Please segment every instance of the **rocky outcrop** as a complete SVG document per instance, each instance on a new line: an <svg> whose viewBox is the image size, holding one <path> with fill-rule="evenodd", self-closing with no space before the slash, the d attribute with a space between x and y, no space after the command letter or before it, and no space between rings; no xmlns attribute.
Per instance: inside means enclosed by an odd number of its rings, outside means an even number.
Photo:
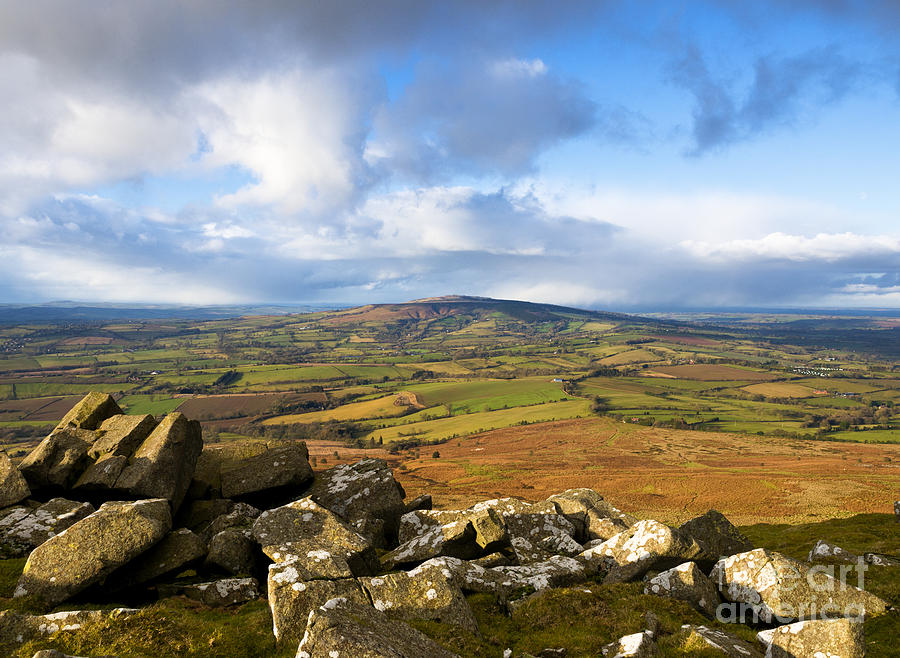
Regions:
<svg viewBox="0 0 900 658"><path fill-rule="evenodd" d="M126 567L123 577L123 581L128 584L140 584L154 581L183 569L203 558L207 553L206 544L197 534L186 528L180 528L169 533L159 542Z"/></svg>
<svg viewBox="0 0 900 658"><path fill-rule="evenodd" d="M586 550L579 555L579 559L593 563L599 568L609 568L604 583L624 582L641 576L651 569L667 569L689 560L694 560L703 555L703 551L696 542L670 527L652 520L638 521L627 530L592 548Z"/></svg>
<svg viewBox="0 0 900 658"><path fill-rule="evenodd" d="M95 460L105 456L123 456L127 457L133 454L144 440L148 437L156 426L156 422L152 415L127 415L119 413L104 420L97 429L97 437L88 452L88 456Z"/></svg>
<svg viewBox="0 0 900 658"><path fill-rule="evenodd" d="M273 631L278 642L298 641L302 638L311 612L337 596L361 606L371 606L370 601L357 580L353 578L304 580L293 562L283 562L270 565L268 577L268 598L273 620Z"/></svg>
<svg viewBox="0 0 900 658"><path fill-rule="evenodd" d="M720 599L716 586L708 577L703 574L694 562L686 562L672 569L659 573L648 580L643 593L667 597L688 602L696 609L710 617L714 617L719 604Z"/></svg>
<svg viewBox="0 0 900 658"><path fill-rule="evenodd" d="M223 607L241 604L259 598L259 583L253 578L229 578L183 586L179 593L191 599L197 600L210 607Z"/></svg>
<svg viewBox="0 0 900 658"><path fill-rule="evenodd" d="M252 527L252 534L267 555L323 549L338 555L345 559L355 575L370 575L378 571L378 561L373 548L365 538L354 532L332 512L319 505L308 497L284 506L264 512L257 518Z"/></svg>
<svg viewBox="0 0 900 658"><path fill-rule="evenodd" d="M582 543L597 539L606 540L617 534L626 530L639 520L630 515L623 513L604 500L602 496L593 490L585 488L571 489L546 499L555 504L560 514L564 515L577 529L576 539Z"/></svg>
<svg viewBox="0 0 900 658"><path fill-rule="evenodd" d="M458 557L464 559L472 559L480 554L476 541L476 534L471 522L463 519L432 527L422 534L406 542L383 556L381 560L382 566L387 570L418 564L433 557L442 556Z"/></svg>
<svg viewBox="0 0 900 658"><path fill-rule="evenodd" d="M166 416L140 445L130 458L128 464L122 471L116 482L115 487L133 497L148 498L164 498L170 502L174 511L179 507L189 487L197 460L202 449L202 439L200 423L188 420L182 413L175 412Z"/></svg>
<svg viewBox="0 0 900 658"><path fill-rule="evenodd" d="M819 540L812 548L806 560L811 563L822 562L828 563L833 562L838 562L854 564L860 560L860 556L854 554L824 540Z"/></svg>
<svg viewBox="0 0 900 658"><path fill-rule="evenodd" d="M396 538L399 520L406 510L404 503L405 493L401 485L394 479L392 471L383 459L365 459L353 464L336 466L317 475L315 481L306 495L320 505L330 510L347 522L370 519L383 521L385 541L392 541Z"/></svg>
<svg viewBox="0 0 900 658"><path fill-rule="evenodd" d="M308 453L305 443L299 443L270 449L263 453L246 459L232 467L221 471L221 493L225 498L258 500L267 497L281 497L292 494L296 495L302 490L302 486L313 479L313 472L308 460Z"/></svg>
<svg viewBox="0 0 900 658"><path fill-rule="evenodd" d="M697 543L703 552L702 558L712 563L723 557L752 550L753 546L724 515L714 509L690 520L679 526L678 530L681 535L692 540Z"/></svg>
<svg viewBox="0 0 900 658"><path fill-rule="evenodd" d="M91 504L55 498L33 509L22 507L0 520L0 543L4 548L4 554L10 557L25 557L35 548L95 511Z"/></svg>
<svg viewBox="0 0 900 658"><path fill-rule="evenodd" d="M96 435L93 431L72 427L59 427L49 434L20 464L19 469L34 492L46 490L60 492L66 490L73 484L89 462L88 451L92 445Z"/></svg>
<svg viewBox="0 0 900 658"><path fill-rule="evenodd" d="M882 614L887 608L886 602L872 594L848 584L843 584L821 567L812 567L776 552L760 548L719 560L711 574L724 599L742 605L764 622L771 623L777 618L782 621L799 621L820 617L867 617Z"/></svg>
<svg viewBox="0 0 900 658"><path fill-rule="evenodd" d="M325 658L331 656L353 656L357 658L381 658L387 656L398 658L460 658L446 650L425 635L402 622L391 619L371 606L363 605L338 597L313 610L308 618L297 653L297 658Z"/></svg>
<svg viewBox="0 0 900 658"><path fill-rule="evenodd" d="M99 428L104 420L123 413L113 398L108 394L97 392L90 392L61 419L56 429L71 428L94 430Z"/></svg>
<svg viewBox="0 0 900 658"><path fill-rule="evenodd" d="M478 634L478 626L471 609L458 586L444 575L439 565L424 569L419 568L407 573L393 573L359 580L371 600L375 608L391 617L405 620L418 619L432 620L458 627L472 633Z"/></svg>
<svg viewBox="0 0 900 658"><path fill-rule="evenodd" d="M31 492L25 479L20 472L12 463L5 451L0 450L0 509L14 505L28 498Z"/></svg>
<svg viewBox="0 0 900 658"><path fill-rule="evenodd" d="M228 573L234 575L247 575L253 573L256 569L259 549L257 544L253 539L249 529L229 528L218 533L210 539L205 565L208 570Z"/></svg>
<svg viewBox="0 0 900 658"><path fill-rule="evenodd" d="M153 499L133 502L105 503L100 509L38 546L29 556L15 591L15 597L34 596L54 606L102 579L119 567L129 562L162 539L171 527L171 516L168 502L162 499Z"/></svg>
<svg viewBox="0 0 900 658"><path fill-rule="evenodd" d="M87 395L67 413L56 427L20 464L19 468L33 491L47 490L60 491L68 489L91 461L89 451L101 433L96 431L106 419L123 413L110 395L94 392Z"/></svg>
<svg viewBox="0 0 900 658"><path fill-rule="evenodd" d="M775 658L820 657L862 658L866 655L864 637L863 624L849 619L825 619L803 621L760 632L757 638L766 648L766 658Z"/></svg>

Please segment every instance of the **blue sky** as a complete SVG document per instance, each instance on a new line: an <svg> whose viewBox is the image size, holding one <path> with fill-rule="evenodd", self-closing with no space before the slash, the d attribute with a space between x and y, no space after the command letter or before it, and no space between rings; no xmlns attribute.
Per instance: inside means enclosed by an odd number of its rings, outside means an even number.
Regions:
<svg viewBox="0 0 900 658"><path fill-rule="evenodd" d="M765 307L900 307L900 167L900 8L891 0L767 2L429 2L412 1L305 3L141 0L113 5L91 1L0 2L0 224L0 302L57 300L190 303L395 301L445 294L475 294L603 308Z"/></svg>

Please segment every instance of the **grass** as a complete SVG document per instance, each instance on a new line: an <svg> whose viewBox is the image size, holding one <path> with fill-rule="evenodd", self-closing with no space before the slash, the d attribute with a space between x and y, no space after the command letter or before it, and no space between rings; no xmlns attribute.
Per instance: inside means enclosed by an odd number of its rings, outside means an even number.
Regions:
<svg viewBox="0 0 900 658"><path fill-rule="evenodd" d="M590 403L585 400L570 400L566 401L455 416L440 419L376 429L365 435L364 440L382 438L386 442L396 441L412 437L425 441L436 441L454 437L465 436L492 429L507 427L524 423L530 423L586 416L590 414Z"/></svg>
<svg viewBox="0 0 900 658"><path fill-rule="evenodd" d="M276 647L271 628L271 614L265 601L255 601L233 609L222 610L212 609L184 599L170 598L148 607L133 615L84 625L78 632L60 631L46 638L26 643L8 655L17 658L28 658L41 649L51 648L72 655L114 655L123 657L198 656L229 658L234 657L293 656L297 647Z"/></svg>
<svg viewBox="0 0 900 658"><path fill-rule="evenodd" d="M858 431L845 431L831 432L826 435L828 439L842 441L846 441L864 443L900 443L900 429L891 429L889 430L877 429L872 430Z"/></svg>
<svg viewBox="0 0 900 658"><path fill-rule="evenodd" d="M117 402L125 413L130 414L150 414L156 416L167 414L177 409L180 405L184 403L185 398L172 398L164 396L152 395L126 395Z"/></svg>
<svg viewBox="0 0 900 658"><path fill-rule="evenodd" d="M413 407L406 404L397 404L397 400L402 396L395 394L361 402L355 402L339 406L333 409L297 414L278 416L264 420L263 425L324 422L331 421L354 421L379 418L401 416L408 413Z"/></svg>
<svg viewBox="0 0 900 658"><path fill-rule="evenodd" d="M567 397L559 383L552 383L545 378L533 379L499 380L431 383L408 387L409 390L418 394L426 406L447 405L451 414L472 413L565 400Z"/></svg>

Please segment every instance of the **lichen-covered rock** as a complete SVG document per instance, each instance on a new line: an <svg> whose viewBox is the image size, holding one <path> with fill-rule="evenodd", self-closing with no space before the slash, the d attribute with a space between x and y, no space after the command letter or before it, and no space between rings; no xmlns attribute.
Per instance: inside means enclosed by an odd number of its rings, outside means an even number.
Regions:
<svg viewBox="0 0 900 658"><path fill-rule="evenodd" d="M476 557L480 551L475 541L475 532L470 521L462 519L442 525L432 527L423 534L408 541L382 556L381 561L382 566L388 570L414 565L436 556L448 556L469 559Z"/></svg>
<svg viewBox="0 0 900 658"><path fill-rule="evenodd" d="M169 533L158 543L127 566L123 575L123 580L130 584L139 584L152 581L185 568L194 562L204 557L206 553L206 544L198 535L186 528L179 528Z"/></svg>
<svg viewBox="0 0 900 658"><path fill-rule="evenodd" d="M89 496L93 493L110 491L114 488L118 479L128 462L128 458L123 455L107 454L102 456L96 461L88 466L72 487L72 491L82 495Z"/></svg>
<svg viewBox="0 0 900 658"><path fill-rule="evenodd" d="M8 507L16 504L28 498L31 492L25 479L18 469L13 465L9 457L5 451L0 450L0 508Z"/></svg>
<svg viewBox="0 0 900 658"><path fill-rule="evenodd" d="M484 567L473 562L450 557L439 557L428 560L409 572L413 574L435 569L439 570L443 578L453 581L457 587L466 592L491 593L503 597L508 593L523 586L519 581L517 577L502 573L496 569ZM534 573L533 567L529 573Z"/></svg>
<svg viewBox="0 0 900 658"><path fill-rule="evenodd" d="M97 437L88 452L89 457L95 460L105 455L129 456L133 454L141 443L147 438L157 424L154 418L150 414L141 415L132 415L119 414L106 418L97 429Z"/></svg>
<svg viewBox="0 0 900 658"><path fill-rule="evenodd" d="M4 554L11 557L28 555L33 549L95 511L91 504L60 498L54 498L34 509L8 516L0 522L0 543L4 548Z"/></svg>
<svg viewBox="0 0 900 658"><path fill-rule="evenodd" d="M696 609L710 617L714 617L720 601L718 591L715 585L707 576L703 574L694 562L687 562L662 572L649 579L645 586L644 593L671 598L688 602Z"/></svg>
<svg viewBox="0 0 900 658"><path fill-rule="evenodd" d="M18 466L32 491L50 490L61 491L70 487L89 463L88 452L95 438L95 431L71 427L63 427L55 429L28 454Z"/></svg>
<svg viewBox="0 0 900 658"><path fill-rule="evenodd" d="M606 540L615 535L626 530L638 520L634 517L620 511L604 500L602 496L593 490L586 488L568 489L560 494L550 496L547 500L555 504L560 514L564 515L576 528L576 541L585 542L596 539Z"/></svg>
<svg viewBox="0 0 900 658"><path fill-rule="evenodd" d="M391 619L371 606L357 603L340 597L328 601L310 613L297 654L297 658L332 658L343 656L358 658L459 658L436 643L427 636L401 621Z"/></svg>
<svg viewBox="0 0 900 658"><path fill-rule="evenodd" d="M680 534L694 540L704 552L702 559L708 562L714 562L723 557L752 550L753 546L724 515L715 510L710 510L704 514L687 521L678 528Z"/></svg>
<svg viewBox="0 0 900 658"><path fill-rule="evenodd" d="M576 559L564 556L554 556L545 561L522 566L498 567L487 570L503 574L507 578L503 582L503 586L513 590L523 587L532 587L536 590L574 585L585 580L595 572L588 566Z"/></svg>
<svg viewBox="0 0 900 658"><path fill-rule="evenodd" d="M206 569L213 571L222 571L234 575L246 575L254 572L257 562L258 545L251 537L250 529L229 528L218 533L210 540L205 565Z"/></svg>
<svg viewBox="0 0 900 658"><path fill-rule="evenodd" d="M8 610L0 611L0 650L9 656L21 645L27 642L47 637L61 631L78 631L84 624L101 622L107 619L121 619L139 611L135 609L125 608L117 608L112 610L76 610L60 612L44 615L30 615Z"/></svg>
<svg viewBox="0 0 900 658"><path fill-rule="evenodd" d="M246 529L251 527L256 519L260 516L261 512L260 510L246 503L236 503L231 505L231 510L227 513L217 517L203 527L199 534L207 543L217 534L229 528L235 528Z"/></svg>
<svg viewBox="0 0 900 658"><path fill-rule="evenodd" d="M717 584L723 598L744 606L768 624L777 617L780 622L799 621L820 617L867 617L882 614L887 608L886 602L874 595L840 581L827 573L828 567L821 565L812 567L776 552L760 549L723 558L716 564L710 576Z"/></svg>
<svg viewBox="0 0 900 658"><path fill-rule="evenodd" d="M277 552L286 552L285 547L291 544L295 551L322 549L341 556L345 559L355 575L371 575L378 570L378 561L370 542L352 530L332 512L319 505L308 497L284 506L263 512L252 525L252 534L267 555Z"/></svg>
<svg viewBox="0 0 900 658"><path fill-rule="evenodd" d="M522 565L543 561L554 555L574 556L582 552L583 548L572 536L575 532L575 527L564 516L555 514L540 514L516 513L503 516L509 535L509 540L518 562Z"/></svg>
<svg viewBox="0 0 900 658"><path fill-rule="evenodd" d="M493 552L509 544L509 539L506 524L500 514L491 507L479 510L414 510L403 515L400 519L399 532L399 543L405 543L423 535L438 526L458 521L467 521L471 523L475 533L475 544L484 552Z"/></svg>
<svg viewBox="0 0 900 658"><path fill-rule="evenodd" d="M800 658L807 657L862 658L866 655L864 637L863 624L849 619L822 619L803 621L760 632L757 637L766 648L766 658Z"/></svg>
<svg viewBox="0 0 900 658"><path fill-rule="evenodd" d="M610 658L648 658L658 656L659 652L656 643L649 632L645 631L628 635L602 648L603 657Z"/></svg>
<svg viewBox="0 0 900 658"><path fill-rule="evenodd" d="M341 597L362 605L371 605L359 582L354 578L332 580L322 579L304 581L292 562L283 562L270 565L268 577L268 599L273 619L273 630L277 641L299 641L303 634L310 612L335 597Z"/></svg>
<svg viewBox="0 0 900 658"><path fill-rule="evenodd" d="M702 626L683 625L677 635L683 638L685 647L698 651L702 650L706 652L712 651L731 658L763 658L762 653L755 646L732 634L721 630Z"/></svg>
<svg viewBox="0 0 900 658"><path fill-rule="evenodd" d="M233 467L221 471L221 490L224 497L237 499L250 496L270 495L288 490L296 495L304 484L313 479L313 472L308 460L308 453L305 443L300 442L280 447L272 448L263 453L243 460Z"/></svg>
<svg viewBox="0 0 900 658"><path fill-rule="evenodd" d="M123 413L113 398L108 394L97 392L90 392L68 412L57 425L57 429L69 427L81 429L95 430L108 418Z"/></svg>
<svg viewBox="0 0 900 658"><path fill-rule="evenodd" d="M407 620L416 619L430 620L460 627L473 634L478 634L478 626L471 609L460 589L452 579L445 576L441 567L433 566L424 569L420 567L408 572L391 573L386 575L360 579L360 583L371 599L375 608L385 613L390 617Z"/></svg>
<svg viewBox="0 0 900 658"><path fill-rule="evenodd" d="M15 591L15 596L36 596L51 604L57 604L104 578L117 568L129 562L162 539L171 527L171 516L168 502L160 498L130 502L105 503L100 509L38 546L29 556Z"/></svg>
<svg viewBox="0 0 900 658"><path fill-rule="evenodd" d="M421 495L406 503L404 507L404 512L406 513L417 510L431 510L433 507L433 502L432 495L427 493Z"/></svg>
<svg viewBox="0 0 900 658"><path fill-rule="evenodd" d="M611 538L601 544L579 554L579 559L595 565L599 568L609 568L604 583L624 582L639 577L651 569L667 569L702 555L702 551L696 543L668 526L652 520L644 520L636 523L630 529Z"/></svg>
<svg viewBox="0 0 900 658"><path fill-rule="evenodd" d="M210 607L223 607L245 603L257 599L260 595L258 582L253 578L230 578L182 586L180 591L184 596L201 602Z"/></svg>
<svg viewBox="0 0 900 658"><path fill-rule="evenodd" d="M856 555L824 540L818 540L808 555L807 561L811 563L824 562L829 562L858 563L861 557Z"/></svg>
<svg viewBox="0 0 900 658"><path fill-rule="evenodd" d="M316 548L310 549L308 545L288 543L277 547L267 547L269 557L277 564L290 562L293 569L297 571L301 580L332 579L350 578L354 575L345 557L324 548Z"/></svg>
<svg viewBox="0 0 900 658"><path fill-rule="evenodd" d="M196 421L189 421L182 413L174 412L166 416L140 445L132 456L116 482L116 488L136 497L155 498L164 498L170 501L173 510L177 510L184 498L191 481L196 463L202 448L202 434L200 424Z"/></svg>
<svg viewBox="0 0 900 658"><path fill-rule="evenodd" d="M862 557L866 563L873 566L882 567L895 567L900 566L900 560L879 554L867 553Z"/></svg>
<svg viewBox="0 0 900 658"><path fill-rule="evenodd" d="M392 471L383 459L364 459L353 464L336 466L317 475L314 482L307 495L319 504L335 513L347 522L369 517L384 520L387 540L396 537L399 519L406 510L404 503L405 493L401 485L394 479Z"/></svg>

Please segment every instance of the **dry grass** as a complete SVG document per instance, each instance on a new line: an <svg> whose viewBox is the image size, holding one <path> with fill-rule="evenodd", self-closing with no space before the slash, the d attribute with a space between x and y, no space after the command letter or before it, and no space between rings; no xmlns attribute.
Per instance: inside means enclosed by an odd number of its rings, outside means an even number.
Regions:
<svg viewBox="0 0 900 658"><path fill-rule="evenodd" d="M804 398L814 396L814 389L798 384L783 382L772 382L770 383L754 384L743 387L743 390L753 394L756 394L774 398Z"/></svg>
<svg viewBox="0 0 900 658"><path fill-rule="evenodd" d="M798 523L875 512L890 512L892 501L900 499L900 464L896 446L831 443L755 436L648 428L595 417L501 429L439 445L440 459L431 458L432 448L421 450L419 459L407 458L397 476L411 497L428 492L444 508L470 504L486 498L511 495L536 500L571 487L592 487L625 511L675 523L715 507L737 523Z"/></svg>

